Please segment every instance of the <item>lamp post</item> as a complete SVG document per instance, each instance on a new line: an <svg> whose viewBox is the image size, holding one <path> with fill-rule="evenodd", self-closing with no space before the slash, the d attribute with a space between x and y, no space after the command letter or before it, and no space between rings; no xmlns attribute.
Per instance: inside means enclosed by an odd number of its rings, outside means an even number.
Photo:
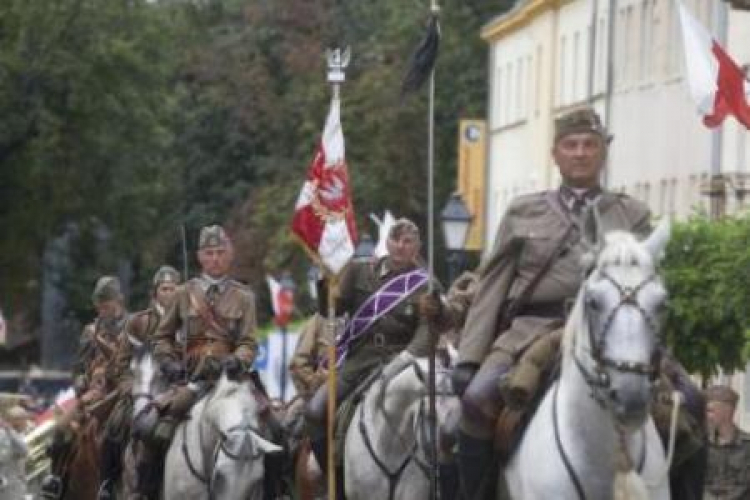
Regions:
<svg viewBox="0 0 750 500"><path fill-rule="evenodd" d="M448 264L449 268L448 285L452 284L462 269L464 258L464 248L468 234L472 219L472 215L468 210L459 193L453 193L441 213L441 217L445 246L448 252Z"/></svg>
<svg viewBox="0 0 750 500"><path fill-rule="evenodd" d="M282 345L281 353L280 396L281 401L285 401L287 376L287 326L291 318L294 307L294 294L296 286L289 271L285 271L282 276L279 282L280 288L278 300L278 313L276 321L280 328Z"/></svg>

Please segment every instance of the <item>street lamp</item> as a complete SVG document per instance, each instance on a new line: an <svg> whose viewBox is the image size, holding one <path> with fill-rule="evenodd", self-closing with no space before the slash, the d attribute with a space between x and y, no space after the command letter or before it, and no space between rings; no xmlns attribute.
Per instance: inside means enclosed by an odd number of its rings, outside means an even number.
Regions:
<svg viewBox="0 0 750 500"><path fill-rule="evenodd" d="M472 216L462 199L461 195L456 192L450 198L441 213L441 217L445 246L448 251L449 277L448 284L450 285L457 277L463 264L464 252L464 248L472 220Z"/></svg>
<svg viewBox="0 0 750 500"><path fill-rule="evenodd" d="M278 310L277 323L281 330L281 339L282 343L281 354L280 397L281 401L286 401L287 363L287 326L291 318L294 307L294 294L296 286L289 271L284 271L279 282L280 288L278 302Z"/></svg>

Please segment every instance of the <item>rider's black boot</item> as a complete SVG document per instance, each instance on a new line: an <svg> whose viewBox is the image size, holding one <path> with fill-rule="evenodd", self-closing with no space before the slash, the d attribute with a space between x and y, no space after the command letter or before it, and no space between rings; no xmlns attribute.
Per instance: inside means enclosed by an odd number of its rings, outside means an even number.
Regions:
<svg viewBox="0 0 750 500"><path fill-rule="evenodd" d="M310 445L312 454L313 454L321 470L324 477L326 476L327 472L327 442L325 437L320 438L312 439Z"/></svg>
<svg viewBox="0 0 750 500"><path fill-rule="evenodd" d="M102 444L101 459L101 483L98 495L98 500L109 500L114 498L114 485L119 477L121 472L121 455L122 451L120 443L107 438Z"/></svg>
<svg viewBox="0 0 750 500"><path fill-rule="evenodd" d="M450 463L440 463L440 473L439 480L440 496L441 500L459 500L459 482L460 482L457 463L452 462Z"/></svg>
<svg viewBox="0 0 750 500"><path fill-rule="evenodd" d="M493 445L491 440L478 439L463 432L459 432L459 450L458 455L461 496L462 500L480 500L486 498L494 488L495 474Z"/></svg>

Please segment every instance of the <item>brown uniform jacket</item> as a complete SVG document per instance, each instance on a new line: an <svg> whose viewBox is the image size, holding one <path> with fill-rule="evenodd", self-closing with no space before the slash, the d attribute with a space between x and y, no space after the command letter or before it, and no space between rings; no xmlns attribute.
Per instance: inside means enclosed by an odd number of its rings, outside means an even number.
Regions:
<svg viewBox="0 0 750 500"><path fill-rule="evenodd" d="M738 429L735 439L730 443L723 445L709 443L709 449L708 464L706 476L705 495L705 500L743 500L750 499L750 435Z"/></svg>
<svg viewBox="0 0 750 500"><path fill-rule="evenodd" d="M188 352L198 357L208 355L221 356L230 352L249 364L253 363L257 350L256 332L257 324L254 295L248 287L238 282L227 278L220 283L212 304L209 280L202 277L192 279L178 288L172 303L167 309L154 336L154 354L157 360L162 361L166 359L181 360Z"/></svg>
<svg viewBox="0 0 750 500"><path fill-rule="evenodd" d="M328 331L326 318L317 313L306 322L301 331L289 368L291 376L298 394L306 399L312 396L315 392L326 380L326 371L319 368L320 361L326 356L326 351L332 341L331 336Z"/></svg>
<svg viewBox="0 0 750 500"><path fill-rule="evenodd" d="M124 312L123 316L111 322L106 322L98 319L85 327L81 335L77 357L73 370L73 376L79 395L87 391L95 384L100 389L104 390L105 386L113 382L116 374L113 368L117 353L121 333L129 321L129 314Z"/></svg>
<svg viewBox="0 0 750 500"><path fill-rule="evenodd" d="M347 357L339 374L340 385L356 384L359 379L381 364L385 365L397 354L405 349L415 356L425 356L429 354L432 337L427 322L419 316L418 297L427 291L427 284L413 293L387 314L374 323L362 336L351 343ZM367 299L389 281L399 274L414 270L416 266L398 272L389 270L387 257L377 260L370 260L351 263L343 273L340 285L340 294L337 303L337 315L342 316L346 313L351 317Z"/></svg>
<svg viewBox="0 0 750 500"><path fill-rule="evenodd" d="M459 362L480 364L489 353L500 332L500 313L507 302L523 294L523 290L544 265L547 259L562 245L563 250L538 283L528 302L529 306L560 303L574 299L582 280L580 260L584 252L582 220L573 215L557 189L517 197L510 205L499 226L493 249L481 267L479 283L461 336ZM633 232L640 237L647 235L650 229L650 215L646 205L626 195L603 191L593 204L599 212L603 232L619 229ZM514 319L505 342L513 350L521 350L541 332L560 320L521 314Z"/></svg>
<svg viewBox="0 0 750 500"><path fill-rule="evenodd" d="M135 350L142 345L147 344L153 341L153 337L162 317L154 303L149 308L132 315L119 338L114 370L121 392L129 392L132 384L132 374L130 368L130 364Z"/></svg>

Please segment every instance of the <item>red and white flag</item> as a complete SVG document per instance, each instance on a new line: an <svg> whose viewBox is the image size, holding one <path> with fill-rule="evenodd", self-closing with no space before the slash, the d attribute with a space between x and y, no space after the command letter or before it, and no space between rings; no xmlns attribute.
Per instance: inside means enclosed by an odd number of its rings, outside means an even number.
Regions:
<svg viewBox="0 0 750 500"><path fill-rule="evenodd" d="M293 292L283 288L279 282L273 277L267 274L267 280L269 287L275 321L280 326L286 326L291 318L294 306L293 299Z"/></svg>
<svg viewBox="0 0 750 500"><path fill-rule="evenodd" d="M711 128L719 126L728 114L732 115L747 128L750 129L750 87L742 69L735 63L711 35L706 28L699 23L682 4L678 1L682 30L688 83L691 93L706 126Z"/></svg>
<svg viewBox="0 0 750 500"><path fill-rule="evenodd" d="M334 97L331 103L322 138L307 174L307 178L298 197L292 222L292 230L311 254L315 256L332 274L338 274L353 255L356 238L356 231L349 179L345 157L344 138L340 118L340 100Z"/></svg>

